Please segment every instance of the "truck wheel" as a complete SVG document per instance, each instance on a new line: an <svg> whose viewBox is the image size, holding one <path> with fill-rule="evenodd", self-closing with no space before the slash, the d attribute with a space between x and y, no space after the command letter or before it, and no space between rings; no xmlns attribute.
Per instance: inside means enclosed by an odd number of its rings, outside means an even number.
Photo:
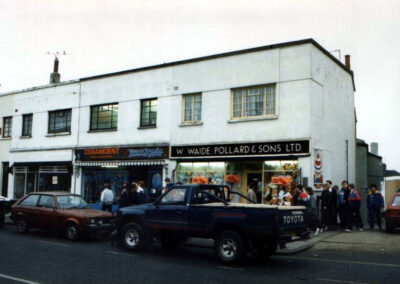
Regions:
<svg viewBox="0 0 400 284"><path fill-rule="evenodd" d="M68 223L65 229L65 235L69 240L74 241L78 240L79 236L79 229L77 225L73 223L70 223L69 225Z"/></svg>
<svg viewBox="0 0 400 284"><path fill-rule="evenodd" d="M29 232L29 226L25 218L22 217L18 219L17 224L17 231L20 233L25 233Z"/></svg>
<svg viewBox="0 0 400 284"><path fill-rule="evenodd" d="M215 249L216 253L220 260L226 263L235 263L243 260L246 255L247 249L244 241L242 237L238 232L234 231L222 231L216 236L215 243Z"/></svg>
<svg viewBox="0 0 400 284"><path fill-rule="evenodd" d="M129 250L136 251L140 250L144 248L145 240L145 238L144 233L142 228L139 224L135 223L129 223L124 226L121 231L121 242L125 248Z"/></svg>

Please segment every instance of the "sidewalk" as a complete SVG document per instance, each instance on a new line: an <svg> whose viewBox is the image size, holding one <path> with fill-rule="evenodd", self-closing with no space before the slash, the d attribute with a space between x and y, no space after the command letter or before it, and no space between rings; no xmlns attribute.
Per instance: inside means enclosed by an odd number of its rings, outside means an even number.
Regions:
<svg viewBox="0 0 400 284"><path fill-rule="evenodd" d="M278 249L276 253L282 255L291 254L305 250L311 247L320 242L320 241L333 236L340 233L342 231L338 230L339 231L327 231L319 234L318 236L314 237L312 232L310 235L310 239L302 240L286 243L286 248ZM214 242L212 239L208 239L190 238L185 244L185 246L198 247L203 248L207 248L214 249Z"/></svg>

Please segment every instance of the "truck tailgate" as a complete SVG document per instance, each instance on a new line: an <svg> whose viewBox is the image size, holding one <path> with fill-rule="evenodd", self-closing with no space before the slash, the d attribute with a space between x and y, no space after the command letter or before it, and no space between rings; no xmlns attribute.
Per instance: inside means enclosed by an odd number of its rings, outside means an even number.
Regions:
<svg viewBox="0 0 400 284"><path fill-rule="evenodd" d="M281 239L289 240L293 240L304 237L309 234L306 230L305 219L305 207L291 207L293 208L287 207L289 208L279 208L279 233Z"/></svg>

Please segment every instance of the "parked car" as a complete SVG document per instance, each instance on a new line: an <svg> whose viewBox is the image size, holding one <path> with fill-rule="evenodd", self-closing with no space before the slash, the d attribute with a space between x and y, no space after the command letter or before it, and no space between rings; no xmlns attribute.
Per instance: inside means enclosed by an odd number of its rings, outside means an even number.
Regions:
<svg viewBox="0 0 400 284"><path fill-rule="evenodd" d="M37 192L30 193L19 200L12 207L11 219L16 223L18 232L25 233L32 228L63 231L68 239L72 240L76 240L82 235L88 235L92 236L111 232L113 227L113 221L111 213L91 209L89 205L78 195L71 194L66 192Z"/></svg>
<svg viewBox="0 0 400 284"><path fill-rule="evenodd" d="M11 205L12 205L14 201L7 198L3 196L0 196L0 227L2 227L4 225L5 221L5 215L11 211Z"/></svg>
<svg viewBox="0 0 400 284"><path fill-rule="evenodd" d="M309 234L304 225L304 216L305 206L274 206L255 203L239 193L230 191L227 186L205 185L181 185L172 187L153 203L121 208L117 213L117 231L114 235L126 249L134 251L142 249L151 244L154 238L159 239L163 247L173 247L191 237L214 239L216 255L224 262L229 263L241 261L249 252L259 256L267 256L273 254L279 245L283 246L286 242L305 237ZM234 194L238 194L252 204L236 203L230 202Z"/></svg>
<svg viewBox="0 0 400 284"><path fill-rule="evenodd" d="M391 200L388 204L385 214L386 227L386 231L391 232L395 231L396 227L400 227L400 192L396 192L393 196Z"/></svg>

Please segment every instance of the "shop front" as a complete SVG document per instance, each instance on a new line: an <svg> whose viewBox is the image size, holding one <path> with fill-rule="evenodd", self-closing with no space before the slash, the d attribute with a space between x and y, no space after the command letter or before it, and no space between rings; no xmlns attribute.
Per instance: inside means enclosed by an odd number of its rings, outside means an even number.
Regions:
<svg viewBox="0 0 400 284"><path fill-rule="evenodd" d="M196 183L227 184L234 190L246 195L250 184L254 184L257 197L258 203L265 203L266 190L269 188L278 188L284 186L289 186L294 183L300 183L302 178L301 169L299 165L299 159L309 156L309 140L299 140L297 141L271 142L257 143L213 145L179 146L171 146L171 159L177 159L176 178L176 182L187 183Z"/></svg>
<svg viewBox="0 0 400 284"><path fill-rule="evenodd" d="M16 199L20 198L26 194L31 192L42 191L70 191L71 187L72 163L73 162L68 161L64 162L43 162L15 163L13 164L14 184L14 198Z"/></svg>
<svg viewBox="0 0 400 284"><path fill-rule="evenodd" d="M114 192L114 196L118 199L122 190L124 183L144 181L146 194L149 199L153 198L162 190L162 182L163 170L165 166L165 161L169 156L169 146L152 146L150 147L121 147L80 149L75 151L75 168L81 172L81 194L88 203L96 203L99 199L105 183L110 183L110 189Z"/></svg>

